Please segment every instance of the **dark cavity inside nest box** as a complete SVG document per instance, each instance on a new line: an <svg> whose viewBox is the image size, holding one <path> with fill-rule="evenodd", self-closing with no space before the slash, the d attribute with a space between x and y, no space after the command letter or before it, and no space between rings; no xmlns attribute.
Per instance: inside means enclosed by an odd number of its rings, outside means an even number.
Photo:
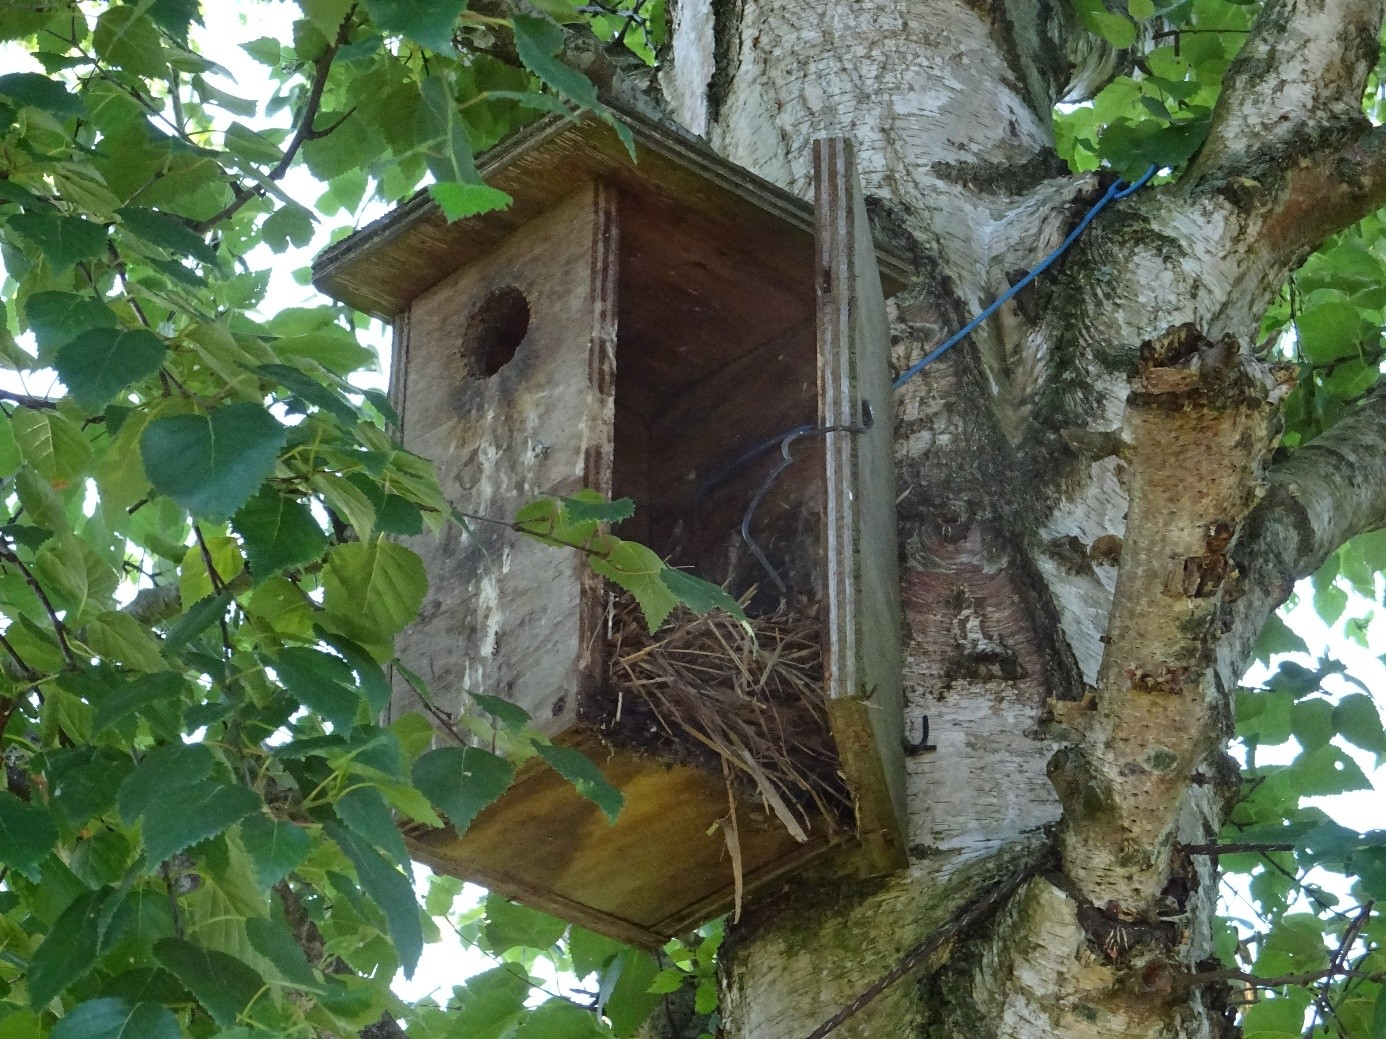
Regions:
<svg viewBox="0 0 1386 1039"><path fill-rule="evenodd" d="M435 462L445 496L464 512L508 521L533 498L589 490L636 502L636 514L617 531L748 600L765 634L773 623L796 628L788 643L805 667L774 695L791 722L827 732L825 761L795 761L794 740L785 742L790 769L826 771L842 793L842 806L813 813L796 802L797 833L754 782L732 787L700 741L626 694L643 680L621 669L632 650L630 616L579 553L551 548L487 523L415 541L431 582L420 620L401 637L400 657L424 678L444 710L464 711L469 690L502 697L522 707L554 741L583 749L626 797L614 826L545 765L532 762L462 836L450 830L410 832L414 853L426 863L620 939L654 946L730 908L739 874L748 893L825 852L824 870L876 874L904 865L900 637L886 294L903 284L905 265L873 244L849 143L837 138L816 143L813 206L714 155L700 142L630 114L638 162L600 120L544 119L499 146L480 163L484 179L512 195L512 207L449 224L426 194L322 253L314 267L315 284L329 295L395 323L392 390L405 446ZM751 526L761 561L739 533L749 505L783 457L777 437L798 426L844 428L795 440L791 464L760 498ZM718 823L727 818L735 803L739 871ZM413 692L399 686L391 712L417 708ZM817 690L796 706L794 681ZM696 683L682 683L701 710Z"/></svg>

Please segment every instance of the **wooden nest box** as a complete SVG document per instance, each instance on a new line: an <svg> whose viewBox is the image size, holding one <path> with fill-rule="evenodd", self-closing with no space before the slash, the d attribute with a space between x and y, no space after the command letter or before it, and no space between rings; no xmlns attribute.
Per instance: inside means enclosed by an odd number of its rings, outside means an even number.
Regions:
<svg viewBox="0 0 1386 1039"><path fill-rule="evenodd" d="M801 764L844 789L845 812L790 806L802 832L794 834L737 747L721 747L722 762L684 724L615 683L623 609L579 553L540 544L495 524L418 540L431 585L420 619L401 639L400 658L425 678L443 708L462 711L468 690L501 697L522 707L554 742L582 748L626 797L614 825L542 762L531 762L467 831L411 831L414 853L425 863L620 939L652 947L730 909L739 885L748 893L832 848L824 870L881 873L904 865L902 707L887 296L903 283L905 266L874 246L848 143L836 138L815 145L816 201L812 206L718 157L697 141L631 115L638 162L602 121L547 118L494 149L480 166L485 180L513 196L512 207L449 224L426 194L325 251L314 266L315 285L332 297L394 322L393 394L406 447L434 461L444 493L461 511L508 521L530 500L587 489L636 502L635 516L615 531L749 600L748 612L770 624L808 624L813 658L776 708L795 721L794 689L814 685L828 760ZM397 689L394 712L418 706L410 690ZM682 691L695 710L707 708L696 685ZM753 688L748 699L752 721L764 707Z"/></svg>

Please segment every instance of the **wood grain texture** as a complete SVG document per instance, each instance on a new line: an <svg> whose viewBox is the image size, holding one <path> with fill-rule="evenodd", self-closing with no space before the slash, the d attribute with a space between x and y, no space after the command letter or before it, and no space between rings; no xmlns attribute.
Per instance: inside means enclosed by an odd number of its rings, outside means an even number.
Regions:
<svg viewBox="0 0 1386 1039"><path fill-rule="evenodd" d="M561 917L628 942L652 948L733 908L732 866L717 822L728 814L728 795L720 777L688 766L659 763L642 754L613 749L593 735L574 729L562 741L585 751L626 798L626 807L611 825L594 805L578 796L570 783L540 761L529 762L504 797L484 811L461 838L454 831L414 828L407 833L413 854L432 868L467 879ZM825 833L799 845L773 816L754 804L738 804L738 829L747 890L757 888L822 851L832 838Z"/></svg>
<svg viewBox="0 0 1386 1039"><path fill-rule="evenodd" d="M751 243L766 235L773 246L762 251L767 269L796 270L812 263L814 221L810 204L717 155L700 140L631 112L619 113L637 143L634 163L610 126L591 116L573 120L551 115L509 138L480 158L477 168L485 182L509 193L515 201L510 208L449 224L425 191L382 218L322 252L313 264L314 284L327 295L389 320L449 273L485 255L497 242L549 209L584 182L601 179L624 194L654 196L677 201L687 214L717 221ZM878 259L891 293L910 280L909 266L902 258L882 248ZM782 240L788 232L795 245L786 251Z"/></svg>
<svg viewBox="0 0 1386 1039"><path fill-rule="evenodd" d="M614 201L604 186L588 184L547 214L518 231L479 263L460 269L408 309L397 366L401 371L404 445L434 462L444 494L460 511L509 523L521 506L543 494L567 495L585 487L609 494L614 354L617 231ZM545 733L563 731L576 716L578 695L601 678L600 583L576 552L561 551L521 537L504 525L475 521L468 531L449 526L442 535L415 538L411 546L423 557L430 584L419 619L399 639L400 658L427 681L438 705L454 714L463 707L467 690L501 696L523 707ZM528 300L529 326L512 359L489 378L478 368L472 324L494 293L517 289ZM395 712L418 706L414 691L397 682Z"/></svg>
<svg viewBox="0 0 1386 1039"><path fill-rule="evenodd" d="M864 863L884 872L906 865L901 627L893 447L894 406L889 367L890 333L863 197L849 141L830 137L815 143L815 185L818 220L820 421L826 426L849 426L864 431L827 433L825 545L826 564L825 671L829 685L829 711L845 774L856 795Z"/></svg>
<svg viewBox="0 0 1386 1039"><path fill-rule="evenodd" d="M738 536L741 515L780 454L772 450L703 497L697 492L731 460L799 425L862 424L866 400L875 414L870 432L806 438L756 516L756 536L801 602L821 604L834 735L857 800L860 845L824 823L799 844L759 802L740 796L735 808L747 894L833 848L859 873L883 873L904 859L897 814L901 708L887 325L876 252L846 145L832 141L821 154L816 224L810 208L661 127L639 128L641 164L632 166L609 129L595 122L542 122L501 147L483 172L516 199L512 209L448 225L424 197L325 253L316 268L319 286L346 301L394 317L397 343L392 387L405 447L434 460L444 493L462 512L498 520L415 540L431 581L420 619L400 638L400 658L427 680L438 706L455 715L475 690L517 703L555 741L584 749L627 798L614 826L544 763L535 760L466 833L410 829L412 852L427 864L623 940L652 947L732 907L735 876L719 825L730 809L723 775L608 746L582 719L606 717L604 585L579 556L518 537L506 524L534 497L588 488L637 501L636 520L619 531L714 580L771 585ZM391 715L418 707L416 693L398 682Z"/></svg>

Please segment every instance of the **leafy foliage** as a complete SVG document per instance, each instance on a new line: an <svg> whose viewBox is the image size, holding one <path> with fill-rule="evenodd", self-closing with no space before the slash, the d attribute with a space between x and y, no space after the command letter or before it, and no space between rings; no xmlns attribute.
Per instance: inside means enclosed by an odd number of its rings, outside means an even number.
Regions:
<svg viewBox="0 0 1386 1039"><path fill-rule="evenodd" d="M1226 967L1263 979L1294 979L1258 986L1238 1016L1246 1039L1282 1039L1303 1034L1368 1039L1386 1037L1386 963L1381 954L1386 922L1372 907L1386 895L1386 833L1351 831L1329 815L1330 799L1372 791L1367 769L1386 760L1380 699L1338 659L1312 660L1307 642L1280 617L1272 617L1257 646L1258 665L1269 677L1237 695L1236 720L1244 762L1244 793L1222 841L1245 851L1219 856L1228 894L1217 950ZM1261 6L1237 0L1181 0L1170 5L1128 0L1125 13L1101 0L1077 0L1086 27L1129 60L1133 71L1113 77L1092 100L1056 114L1059 148L1076 172L1109 168L1130 179L1154 162L1176 179L1203 141L1225 74ZM1291 279L1263 320L1261 352L1297 366L1297 381L1284 410L1283 454L1307 443L1352 410L1381 381L1386 304L1386 226L1378 213L1323 244ZM1386 568L1386 533L1363 533L1338 550L1291 601L1289 617L1310 609L1329 630L1329 645L1366 647ZM1377 75L1368 86L1364 108L1377 123L1384 115Z"/></svg>
<svg viewBox="0 0 1386 1039"><path fill-rule="evenodd" d="M417 615L427 584L420 559L395 537L437 532L455 520L427 461L400 450L385 425L399 420L373 383L376 353L358 340L366 319L337 307L272 307L267 262L357 221L365 206L403 198L426 179L451 218L508 202L477 178L474 155L543 110L600 107L592 84L560 62L561 23L592 22L575 4L512 20L473 13L457 2L301 0L289 33L242 42L270 86L259 101L240 98L228 72L199 51L202 6L193 0L93 4L51 0L0 5L5 74L0 77L0 254L5 278L0 323L0 728L7 781L0 793L0 1036L70 1039L355 1035L383 1020L403 1022L411 1035L458 1034L456 1020L506 1024L525 1036L630 1034L648 1012L654 960L493 899L470 937L506 965L459 988L450 1008L404 1005L388 988L397 971L411 973L452 905L420 907L397 816L417 826L465 825L508 786L518 762L541 753L613 816L621 796L582 755L552 746L484 695L466 717L401 716L383 726L396 635ZM611 975L600 1001L559 996L532 1007L534 955L571 966L570 944L588 973ZM618 516L585 498L586 538ZM662 561L640 557L663 602ZM296 197L316 180L319 199ZM62 382L49 397L28 390Z"/></svg>
<svg viewBox="0 0 1386 1039"><path fill-rule="evenodd" d="M0 394L0 742L8 781L0 793L0 1037L70 1039L351 1035L390 1019L418 1037L632 1035L659 999L680 999L710 1033L717 1027L713 977L720 927L653 957L493 896L459 912L460 883L435 877L421 908L393 819L463 827L502 792L520 762L540 756L612 816L620 797L583 758L544 741L513 706L478 692L461 718L439 712L425 683L394 658L394 636L415 617L426 586L418 558L391 537L443 529L468 503L445 501L427 462L397 448L387 427L399 420L372 382L375 354L359 341L365 319L335 307L271 307L267 262L358 222L374 202L401 200L424 181L450 220L507 204L477 176L475 155L540 113L598 105L592 85L562 62L563 26L581 26L651 62L665 28L662 0L625 10L573 0L537 0L515 19L477 13L459 0L299 0L291 31L241 43L271 84L261 101L239 97L227 72L200 51L196 0L130 3L47 0L0 5L0 38L23 70L0 75L0 257L4 270ZM1227 840L1280 847L1222 857L1261 918L1221 932L1223 959L1266 976L1317 970L1339 949L1358 976L1381 973L1382 918L1356 909L1386 895L1386 840L1344 829L1306 799L1365 787L1363 763L1386 752L1379 711L1367 690L1345 690L1339 664L1284 664L1306 644L1278 620L1263 635L1262 654L1280 669L1237 701L1248 785ZM1223 76L1257 8L1231 0L1076 2L1088 28L1133 57L1134 70L1055 118L1060 148L1078 172L1106 167L1129 178L1154 161L1177 173L1201 143ZM1284 443L1292 451L1348 412L1380 376L1385 245L1378 216L1331 241L1304 265L1265 320L1266 347L1301 366ZM628 508L585 495L536 502L512 522L524 534L586 555L595 569L636 595L653 625L677 605L738 612L726 595L610 532ZM1247 1037L1298 1034L1321 1003L1320 1031L1353 1037L1386 1035L1386 998L1371 977L1341 976L1315 986L1284 984L1242 1015ZM1386 544L1373 533L1344 546L1304 594L1345 638L1365 642ZM496 964L435 1002L404 1005L388 987L438 936L439 920ZM378 723L392 662L433 713ZM592 993L544 990L539 978L569 973ZM66 390L47 397L28 392L57 378Z"/></svg>

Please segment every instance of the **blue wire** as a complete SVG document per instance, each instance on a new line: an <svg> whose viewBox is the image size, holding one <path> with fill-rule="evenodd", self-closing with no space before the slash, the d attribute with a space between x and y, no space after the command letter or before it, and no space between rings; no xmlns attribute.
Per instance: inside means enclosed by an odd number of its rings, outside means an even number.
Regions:
<svg viewBox="0 0 1386 1039"><path fill-rule="evenodd" d="M1123 182L1119 180L1113 183L1099 201L1094 204L1060 245L1013 286L956 333L898 376L891 385L897 390L924 368L966 338L1001 307L1027 286L1061 257L1082 234L1104 207L1113 201L1125 198L1146 184L1157 171L1157 166L1151 165L1140 178L1128 186L1122 187Z"/></svg>
<svg viewBox="0 0 1386 1039"><path fill-rule="evenodd" d="M1124 187L1121 180L1114 182L1100 199L1093 205L1059 246L1021 279L959 331L905 371L893 381L893 389L897 390L926 366L963 340L1007 302L1056 262L1082 234L1107 204L1129 196L1146 184L1156 174L1157 166L1152 165L1133 183ZM700 502L705 496L740 470L779 445L783 459L761 483L743 516L740 528L742 538L783 595L788 596L787 586L751 533L751 524L758 505L775 482L794 460L789 449L794 440L804 436L830 430L810 425L801 425L755 445L721 468L699 488L694 502Z"/></svg>

